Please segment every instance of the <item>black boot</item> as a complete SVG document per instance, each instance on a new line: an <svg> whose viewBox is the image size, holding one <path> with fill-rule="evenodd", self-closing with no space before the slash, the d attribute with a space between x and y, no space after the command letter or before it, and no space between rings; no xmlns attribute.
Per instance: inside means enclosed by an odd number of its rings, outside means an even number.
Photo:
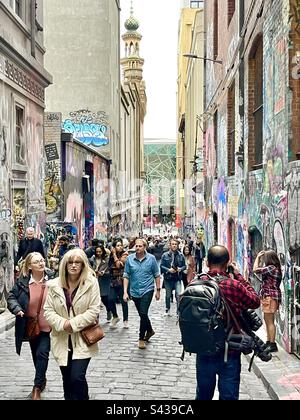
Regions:
<svg viewBox="0 0 300 420"><path fill-rule="evenodd" d="M278 348L276 343L274 342L270 342L267 348L269 352L278 352Z"/></svg>

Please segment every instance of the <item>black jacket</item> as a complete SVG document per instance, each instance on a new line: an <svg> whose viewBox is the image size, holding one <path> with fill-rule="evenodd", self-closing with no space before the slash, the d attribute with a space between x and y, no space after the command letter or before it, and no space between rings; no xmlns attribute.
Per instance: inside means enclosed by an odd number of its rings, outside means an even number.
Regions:
<svg viewBox="0 0 300 420"><path fill-rule="evenodd" d="M12 314L16 316L16 321L15 328L15 341L16 351L20 356L22 344L24 338L27 318L24 316L23 318L15 315L20 311L26 312L29 302L29 277L21 277L15 284L12 289L9 293L7 300L7 305L9 310Z"/></svg>
<svg viewBox="0 0 300 420"><path fill-rule="evenodd" d="M9 292L7 300L7 305L8 309L12 314L16 316L16 320L15 327L15 341L16 351L19 356L21 352L22 342L27 340L24 339L27 319L26 316L22 317L15 315L22 310L25 314L29 304L29 283L30 277L21 277L15 284L10 292Z"/></svg>
<svg viewBox="0 0 300 420"><path fill-rule="evenodd" d="M20 259L25 259L28 254L34 252L39 252L45 259L45 254L42 242L39 239L35 238L29 240L28 238L25 238L20 241L17 255L15 263L17 264Z"/></svg>

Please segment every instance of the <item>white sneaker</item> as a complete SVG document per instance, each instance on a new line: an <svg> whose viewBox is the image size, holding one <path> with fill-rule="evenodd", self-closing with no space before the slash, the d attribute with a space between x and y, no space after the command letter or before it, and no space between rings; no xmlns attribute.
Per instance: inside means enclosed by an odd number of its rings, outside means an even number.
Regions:
<svg viewBox="0 0 300 420"><path fill-rule="evenodd" d="M123 326L124 329L129 329L129 325L128 321L124 321Z"/></svg>
<svg viewBox="0 0 300 420"><path fill-rule="evenodd" d="M165 314L163 315L166 316L171 317L172 316L170 312L170 310L166 310Z"/></svg>
<svg viewBox="0 0 300 420"><path fill-rule="evenodd" d="M116 324L120 321L119 317L114 317L111 322L110 328L114 329L115 327L116 329Z"/></svg>

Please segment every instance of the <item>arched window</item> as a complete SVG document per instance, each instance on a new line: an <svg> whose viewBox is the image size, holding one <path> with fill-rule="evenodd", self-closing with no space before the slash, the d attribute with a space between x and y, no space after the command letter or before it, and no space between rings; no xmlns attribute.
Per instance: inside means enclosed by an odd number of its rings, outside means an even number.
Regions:
<svg viewBox="0 0 300 420"><path fill-rule="evenodd" d="M236 255L236 231L235 224L233 219L230 219L228 222L228 250L230 255L230 259L233 261L235 261Z"/></svg>
<svg viewBox="0 0 300 420"><path fill-rule="evenodd" d="M249 56L249 87L248 91L249 111L248 117L249 133L248 149L249 163L249 170L255 170L262 167L263 157L263 81L263 36L260 34L255 40Z"/></svg>

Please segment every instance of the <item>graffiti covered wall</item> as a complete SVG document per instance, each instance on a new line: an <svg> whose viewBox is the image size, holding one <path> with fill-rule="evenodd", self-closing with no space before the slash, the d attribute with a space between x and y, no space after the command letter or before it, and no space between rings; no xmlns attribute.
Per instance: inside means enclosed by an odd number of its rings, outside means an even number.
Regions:
<svg viewBox="0 0 300 420"><path fill-rule="evenodd" d="M27 227L32 226L36 229L38 237L45 228L44 209L44 189L43 180L44 176L43 165L43 108L12 89L2 81L0 73L0 311L4 308L7 295L14 282L14 254L18 248L18 242L22 238Z"/></svg>
<svg viewBox="0 0 300 420"><path fill-rule="evenodd" d="M95 237L102 239L106 239L107 237L108 220L109 202L109 173L108 162L98 157L94 157L93 161L94 169L94 175L95 197L95 210L94 214L95 220Z"/></svg>
<svg viewBox="0 0 300 420"><path fill-rule="evenodd" d="M291 328L293 307L293 285L291 253L300 252L300 205L299 182L300 166L299 162L289 162L289 141L291 132L292 95L289 85L289 75L290 69L289 58L290 4L289 0L275 0L266 4L261 22L263 37L263 101L264 105L263 120L263 157L262 168L249 172L248 164L249 150L249 133L253 128L248 119L248 92L250 76L248 62L250 51L258 31L253 30L253 40L249 40L245 54L245 70L242 74L244 90L236 89L235 110L244 109L244 115L236 111L235 138L235 151L242 145L242 153L235 163L235 176L229 177L227 171L227 111L227 97L223 89L216 93L214 89L222 79L218 80L218 74L207 72L207 99L213 98L217 105L218 118L217 129L217 138L214 138L213 117L207 120L205 139L205 174L206 214L204 222L208 246L215 242L213 231L217 220L218 228L218 242L234 248L233 254L245 276L252 278L252 268L255 257L261 249L274 248L280 257L283 274L283 281L281 287L283 299L278 318L278 337L287 350L291 350L292 344ZM233 51L237 41L233 34L232 40L221 47L228 51ZM241 85L240 81L241 73L237 72L228 75L228 79L234 78L236 87ZM232 52L227 62L230 69L230 60L234 56ZM296 19L298 8L294 8L294 19Z"/></svg>

